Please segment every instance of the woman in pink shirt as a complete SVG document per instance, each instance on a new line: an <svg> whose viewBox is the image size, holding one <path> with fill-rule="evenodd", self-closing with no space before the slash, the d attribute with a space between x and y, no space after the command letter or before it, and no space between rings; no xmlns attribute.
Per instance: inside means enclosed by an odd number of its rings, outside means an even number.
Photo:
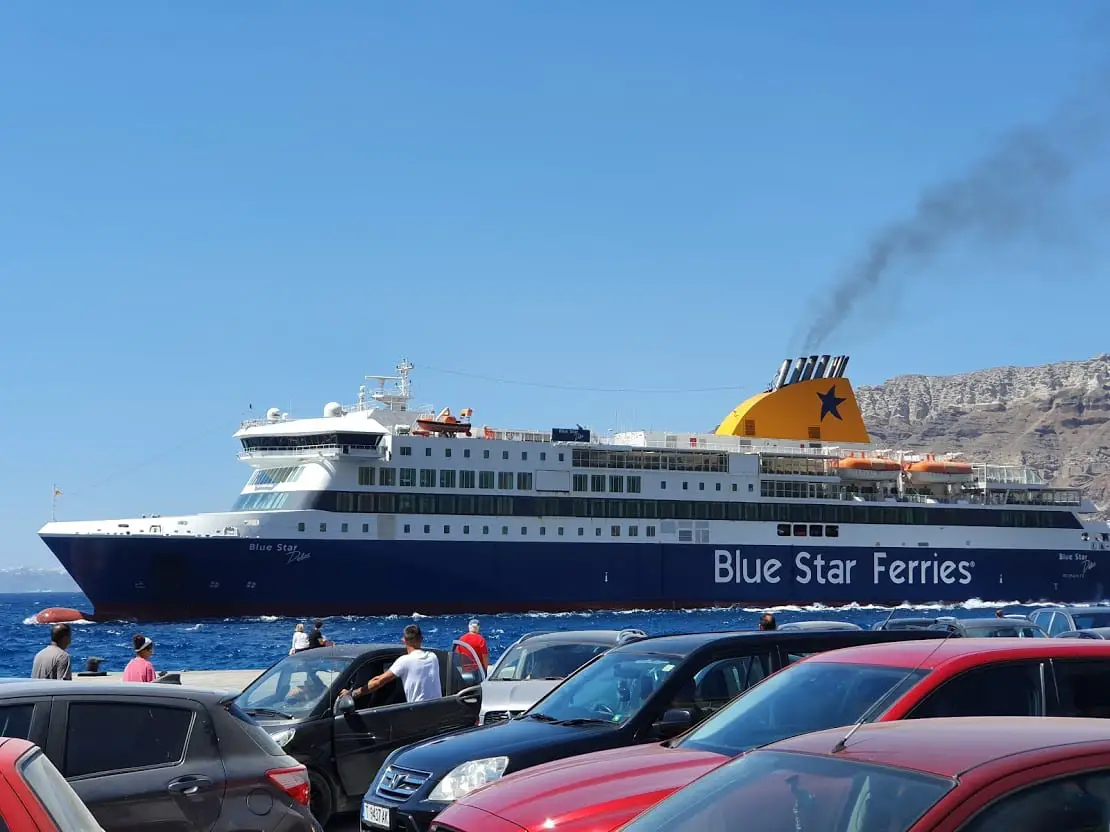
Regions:
<svg viewBox="0 0 1110 832"><path fill-rule="evenodd" d="M153 643L149 638L137 633L133 638L133 643L136 656L128 664L123 672L122 681L127 682L154 682L156 678L155 670L150 660L153 650Z"/></svg>

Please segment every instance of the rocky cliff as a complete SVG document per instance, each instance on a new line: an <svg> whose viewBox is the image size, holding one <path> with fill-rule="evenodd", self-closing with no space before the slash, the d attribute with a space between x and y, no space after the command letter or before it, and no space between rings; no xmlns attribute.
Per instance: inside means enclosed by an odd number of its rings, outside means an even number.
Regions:
<svg viewBox="0 0 1110 832"><path fill-rule="evenodd" d="M1100 508L1103 519L1110 518L1110 353L1084 361L1062 362L1033 367L1002 367L953 376L899 376L874 387L860 386L855 392L874 441L879 446L927 450L941 453L959 450L967 457L1002 464L1026 464L1038 470L1056 484L1082 487Z"/></svg>

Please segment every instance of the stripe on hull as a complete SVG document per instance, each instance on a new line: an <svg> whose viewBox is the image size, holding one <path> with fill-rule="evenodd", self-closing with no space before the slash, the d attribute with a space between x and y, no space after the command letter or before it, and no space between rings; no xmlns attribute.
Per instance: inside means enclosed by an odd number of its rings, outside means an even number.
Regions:
<svg viewBox="0 0 1110 832"><path fill-rule="evenodd" d="M43 538L92 603L97 618L182 619L260 615L289 616L546 612L605 609L674 608L824 604L960 603L971 598L1074 602L1102 600L1104 578L1110 569L1110 552L1084 551L885 548L814 546L737 546L654 543L511 543L467 542L196 539L80 535Z"/></svg>

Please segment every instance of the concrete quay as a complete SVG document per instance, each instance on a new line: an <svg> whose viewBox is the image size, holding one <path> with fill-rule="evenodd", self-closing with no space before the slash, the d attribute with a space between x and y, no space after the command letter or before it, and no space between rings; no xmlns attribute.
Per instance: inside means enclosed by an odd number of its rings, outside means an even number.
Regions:
<svg viewBox="0 0 1110 832"><path fill-rule="evenodd" d="M214 690L225 690L239 692L262 673L263 669L249 670L203 670L181 671L168 670L166 674L178 674L182 685ZM73 681L95 683L119 683L122 678L122 672L109 672L104 675L85 675L73 673Z"/></svg>

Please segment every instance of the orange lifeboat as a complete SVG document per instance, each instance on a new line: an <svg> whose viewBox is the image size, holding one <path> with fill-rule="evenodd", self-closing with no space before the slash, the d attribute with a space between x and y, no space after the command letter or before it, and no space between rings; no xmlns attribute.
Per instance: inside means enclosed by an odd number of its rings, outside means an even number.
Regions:
<svg viewBox="0 0 1110 832"><path fill-rule="evenodd" d="M899 464L895 461L879 457L848 457L833 461L832 465L838 472L842 479L851 480L889 480L897 478L900 468Z"/></svg>
<svg viewBox="0 0 1110 832"><path fill-rule="evenodd" d="M471 425L469 421L464 422L450 414L449 408L444 408L435 419L417 419L418 428L431 434L453 436L459 434L471 435ZM466 407L460 415L468 419L472 414L472 409Z"/></svg>
<svg viewBox="0 0 1110 832"><path fill-rule="evenodd" d="M907 464L905 468L911 481L916 484L928 484L966 482L974 479L974 472L972 466L966 462L950 461L939 461L931 456L920 461Z"/></svg>
<svg viewBox="0 0 1110 832"><path fill-rule="evenodd" d="M67 608L47 608L37 613L34 617L35 622L41 624L47 624L70 623L78 621L87 620L88 616L78 610Z"/></svg>

